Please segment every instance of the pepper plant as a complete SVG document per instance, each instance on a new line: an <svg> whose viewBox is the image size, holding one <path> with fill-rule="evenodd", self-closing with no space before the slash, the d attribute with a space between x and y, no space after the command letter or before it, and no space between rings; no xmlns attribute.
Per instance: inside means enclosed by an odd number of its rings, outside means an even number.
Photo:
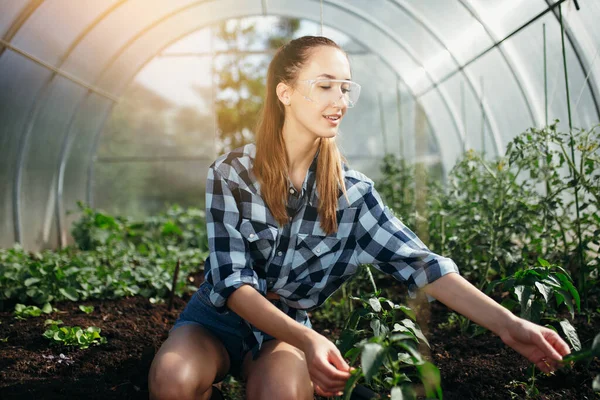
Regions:
<svg viewBox="0 0 600 400"><path fill-rule="evenodd" d="M349 316L337 345L343 355L350 360L350 364L356 367L346 385L344 399L349 399L357 383L363 378L378 392L392 393L392 398L416 398L412 383L419 380L424 386L427 398L442 398L440 375L439 371L435 365L425 360L419 351L419 345L429 346L427 340L415 322L416 316L410 308L395 304L388 299L379 296L379 290L374 294L351 298L360 302L362 307L355 309Z"/></svg>

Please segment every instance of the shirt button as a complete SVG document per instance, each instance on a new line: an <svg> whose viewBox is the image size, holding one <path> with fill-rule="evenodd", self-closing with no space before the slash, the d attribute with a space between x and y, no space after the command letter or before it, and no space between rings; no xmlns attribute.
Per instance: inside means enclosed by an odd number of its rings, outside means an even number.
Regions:
<svg viewBox="0 0 600 400"><path fill-rule="evenodd" d="M254 232L253 234L252 232L249 236L250 238L254 238L255 236Z"/></svg>
<svg viewBox="0 0 600 400"><path fill-rule="evenodd" d="M320 253L321 251L321 250L319 247L317 250L316 248L316 253Z"/></svg>
<svg viewBox="0 0 600 400"><path fill-rule="evenodd" d="M290 187L290 192L291 194L295 194L295 190L291 188Z"/></svg>
<svg viewBox="0 0 600 400"><path fill-rule="evenodd" d="M278 251L277 255L280 256L284 255L283 254L283 252L282 251Z"/></svg>

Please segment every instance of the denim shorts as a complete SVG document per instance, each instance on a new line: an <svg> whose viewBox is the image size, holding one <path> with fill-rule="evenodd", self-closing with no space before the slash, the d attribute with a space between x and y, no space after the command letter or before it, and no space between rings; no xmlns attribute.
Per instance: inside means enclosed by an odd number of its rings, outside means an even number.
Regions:
<svg viewBox="0 0 600 400"><path fill-rule="evenodd" d="M258 343L249 325L238 315L231 310L222 314L218 313L208 297L212 289L212 285L205 281L200 286L179 316L169 333L182 326L191 324L201 326L213 334L216 338L222 342L230 358L230 369L229 373L235 377L241 378L242 363L247 353L251 350L255 358L258 354ZM264 339L263 344L275 338L263 332ZM311 322L307 321L309 328Z"/></svg>

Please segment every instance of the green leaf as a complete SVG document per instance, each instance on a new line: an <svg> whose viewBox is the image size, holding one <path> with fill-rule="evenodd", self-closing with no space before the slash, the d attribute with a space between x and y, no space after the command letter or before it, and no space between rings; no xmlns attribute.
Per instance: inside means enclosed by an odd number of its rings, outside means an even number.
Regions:
<svg viewBox="0 0 600 400"><path fill-rule="evenodd" d="M42 312L46 314L48 314L52 313L52 305L51 307L50 303L45 303L42 309Z"/></svg>
<svg viewBox="0 0 600 400"><path fill-rule="evenodd" d="M424 364L417 366L420 376L422 382L423 382L426 393L426 398L437 398L442 399L442 394L440 372L438 368L433 364L429 362L425 362Z"/></svg>
<svg viewBox="0 0 600 400"><path fill-rule="evenodd" d="M94 311L94 307L92 306L79 305L79 309L83 312L87 314L89 314L93 312Z"/></svg>
<svg viewBox="0 0 600 400"><path fill-rule="evenodd" d="M39 278L31 277L33 278L29 278L24 281L24 285L27 287L28 287L41 281L41 279Z"/></svg>
<svg viewBox="0 0 600 400"><path fill-rule="evenodd" d="M592 387L594 391L600 391L600 375L597 375L594 380L592 384Z"/></svg>
<svg viewBox="0 0 600 400"><path fill-rule="evenodd" d="M581 351L581 343L575 329L568 320L565 319L560 321L560 325L564 332L572 347L577 351Z"/></svg>
<svg viewBox="0 0 600 400"><path fill-rule="evenodd" d="M352 393L359 379L360 379L362 375L360 370L355 370L352 374L351 376L346 383L344 390L344 400L350 400L351 398Z"/></svg>
<svg viewBox="0 0 600 400"><path fill-rule="evenodd" d="M371 378L376 374L378 370L381 365L386 354L386 350L380 344L376 343L368 343L364 345L361 356L361 367L365 376L366 382L370 382Z"/></svg>
<svg viewBox="0 0 600 400"><path fill-rule="evenodd" d="M77 301L78 299L78 295L74 288L69 287L67 288L60 288L59 291L63 296L72 301Z"/></svg>
<svg viewBox="0 0 600 400"><path fill-rule="evenodd" d="M430 346L426 338L419 327L411 320L407 319L403 319L402 324L412 331L417 337L429 347L431 347Z"/></svg>
<svg viewBox="0 0 600 400"><path fill-rule="evenodd" d="M414 321L416 320L416 315L414 311L410 308L406 306L400 305L397 307L402 311L410 318Z"/></svg>
<svg viewBox="0 0 600 400"><path fill-rule="evenodd" d="M404 395L403 397L402 389L399 387L393 387L391 391L391 400L404 400Z"/></svg>
<svg viewBox="0 0 600 400"><path fill-rule="evenodd" d="M380 312L382 309L381 304L377 298L370 298L368 301L372 309L376 312Z"/></svg>
<svg viewBox="0 0 600 400"><path fill-rule="evenodd" d="M543 259L539 257L538 256L538 261L540 265L547 268L550 267L550 263L544 259Z"/></svg>
<svg viewBox="0 0 600 400"><path fill-rule="evenodd" d="M538 290L542 295L543 296L546 303L548 303L550 297L552 293L552 287L543 283L539 282L535 282L535 285Z"/></svg>

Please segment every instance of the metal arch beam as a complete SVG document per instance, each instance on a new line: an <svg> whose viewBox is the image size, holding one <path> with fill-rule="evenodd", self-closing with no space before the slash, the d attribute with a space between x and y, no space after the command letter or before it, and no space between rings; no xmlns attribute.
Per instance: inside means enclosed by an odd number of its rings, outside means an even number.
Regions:
<svg viewBox="0 0 600 400"><path fill-rule="evenodd" d="M401 9L403 12L414 20L426 30L434 39L441 46L446 50L458 67L461 65L459 61L446 45L445 45L440 36L435 30L408 5L399 3L403 0L387 0L395 6ZM483 105L484 113L486 117L485 121L491 133L496 149L496 153L499 155L503 148L502 141L498 134L497 123L488 121L493 118L493 114L489 110L488 102L483 99L479 99ZM477 94L477 91L470 76L466 73L464 69L460 68L467 82L473 93ZM418 99L421 96L417 96Z"/></svg>
<svg viewBox="0 0 600 400"><path fill-rule="evenodd" d="M594 74L589 74L591 68L585 58L584 52L574 36L574 35L566 22L563 18L563 25L566 36L580 65L584 77L588 77L588 85L594 104L598 118L600 119L600 106L599 102L600 94L597 89L598 85L596 84ZM545 0L551 9L557 20L560 26L560 17L559 13L556 9L556 4L552 4L549 0ZM558 7L561 7L564 0L558 3Z"/></svg>
<svg viewBox="0 0 600 400"><path fill-rule="evenodd" d="M528 96L524 87L516 72L514 65L510 61L501 47L497 45L497 48L509 68L510 71L517 84L519 90L525 101L529 115L534 125L538 125L543 119L541 115L536 115L536 114L531 107L531 103L527 100L533 96ZM479 14L475 11L471 5L466 3L465 0L458 0L461 4L482 26L488 35L493 41L494 43L498 43L499 41L488 28L487 24L483 20Z"/></svg>

